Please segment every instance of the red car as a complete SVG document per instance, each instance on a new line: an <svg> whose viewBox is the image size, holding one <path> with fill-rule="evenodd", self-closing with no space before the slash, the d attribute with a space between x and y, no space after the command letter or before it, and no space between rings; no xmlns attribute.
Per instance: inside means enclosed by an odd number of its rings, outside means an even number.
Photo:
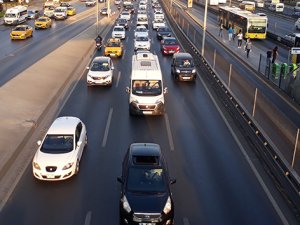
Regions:
<svg viewBox="0 0 300 225"><path fill-rule="evenodd" d="M167 55L176 53L180 52L180 46L178 42L175 37L163 37L163 39L161 41L161 50L163 55Z"/></svg>

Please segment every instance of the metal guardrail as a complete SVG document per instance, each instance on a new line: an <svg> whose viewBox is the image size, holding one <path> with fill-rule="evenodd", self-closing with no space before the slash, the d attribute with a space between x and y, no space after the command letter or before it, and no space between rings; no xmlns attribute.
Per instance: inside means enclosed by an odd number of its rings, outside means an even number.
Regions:
<svg viewBox="0 0 300 225"><path fill-rule="evenodd" d="M270 160L280 168L287 181L291 183L295 194L299 197L300 191L300 155L295 153L300 152L300 144L298 144L299 134L299 128L294 125L282 112L273 105L271 100L252 82L245 77L239 74L239 70L228 61L232 53L228 53L228 55L222 55L216 47L212 44L205 44L205 54L201 57L217 81L231 100L235 102L235 106L241 111L241 115L244 116L251 128L265 147L261 152L269 155L267 160ZM174 22L189 41L198 56L202 45L201 43L202 35L196 28L199 24L194 25L189 23L185 18L185 12L175 7L167 7ZM251 73L256 72L251 68L248 67L244 69Z"/></svg>

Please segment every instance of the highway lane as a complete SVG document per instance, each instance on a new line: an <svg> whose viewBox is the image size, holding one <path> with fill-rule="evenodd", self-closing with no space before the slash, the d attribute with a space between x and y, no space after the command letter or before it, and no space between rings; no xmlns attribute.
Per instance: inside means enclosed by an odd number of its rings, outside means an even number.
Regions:
<svg viewBox="0 0 300 225"><path fill-rule="evenodd" d="M197 80L196 84L188 83L176 83L171 79L170 72L171 57L165 57L161 55L158 41L155 37L155 32L149 31L154 44L151 51L158 54L164 78L165 85L170 89L166 97L166 115L159 117L130 117L128 110L128 96L125 92L125 87L129 85L131 66L131 57L133 53L133 27L126 33L129 37L124 41L126 46L125 56L121 59L113 59L115 68L115 77L112 88L86 86L86 73L82 76L72 94L60 113L61 116L70 115L80 117L87 126L89 142L84 154L79 175L64 182L38 182L33 178L30 164L27 169L10 199L0 215L0 224L9 225L13 224L24 225L30 224L83 225L97 224L114 225L118 224L118 203L120 191L120 187L115 178L121 174L121 162L129 144L133 142L154 142L160 144L168 162L171 176L177 178L177 183L172 186L175 203L175 218L176 224L192 225L205 224L220 224L224 225L241 224L283 224L248 164L238 145L232 136L201 82ZM282 209L290 224L296 224L294 219L291 215L268 179L260 169L258 161L254 155L250 153L250 158L254 160L263 176L267 185L271 184L272 196L281 202ZM167 133L169 126L171 133Z"/></svg>
<svg viewBox="0 0 300 225"><path fill-rule="evenodd" d="M96 17L94 14L95 7L92 9L88 8L91 12L85 11L85 7L82 5L78 7L79 13L73 17L69 17L66 21L55 21L52 28L45 30L35 30L32 38L22 41L11 41L9 37L10 27L4 27L5 30L1 32L0 46L1 50L0 57L0 85L2 85L17 75L28 67L66 42L76 35L84 30L96 21ZM28 21L27 23L33 26L33 21Z"/></svg>

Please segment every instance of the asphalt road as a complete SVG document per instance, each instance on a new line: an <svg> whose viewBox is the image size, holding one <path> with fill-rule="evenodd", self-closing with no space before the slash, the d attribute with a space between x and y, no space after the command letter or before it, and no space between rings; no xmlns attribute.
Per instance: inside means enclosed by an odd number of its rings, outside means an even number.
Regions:
<svg viewBox="0 0 300 225"><path fill-rule="evenodd" d="M166 97L166 115L159 117L130 117L128 110L128 96L125 91L125 87L129 85L131 66L131 59L133 52L133 23L124 42L126 47L124 56L119 59L113 59L115 68L114 81L112 88L98 87L86 87L86 72L82 77L61 112L59 116L67 115L80 117L85 123L87 127L89 142L82 159L80 172L78 176L64 182L40 182L34 179L29 165L13 194L0 214L0 225L7 225L54 225L84 225L97 224L114 225L118 224L118 203L120 192L120 186L115 179L121 174L121 162L128 146L133 142L154 142L160 144L168 162L171 176L178 180L172 187L175 204L175 224L191 225L208 224L214 225L251 224L261 225L266 224L297 224L287 206L275 189L274 185L262 171L257 158L252 153L246 158L241 150L240 143L236 142L229 130L202 83L198 78L196 84L188 83L176 83L171 79L170 72L171 57L161 56L159 43L155 36L155 32L150 31L153 42L151 51L158 54L165 84L168 88L169 92ZM258 169L254 173L248 162L250 158ZM258 180L256 172L259 172L264 179L264 185ZM266 194L267 185L270 189L270 195ZM280 205L280 209L271 200L276 202ZM277 213L282 213L281 218ZM82 26L79 22L76 26Z"/></svg>
<svg viewBox="0 0 300 225"><path fill-rule="evenodd" d="M33 37L25 40L10 41L9 35L12 27L2 25L0 28L1 35L0 36L0 65L1 63L0 72L0 86L11 79L49 53L63 44L67 41L93 24L96 20L94 13L95 7L92 9L85 7L84 3L78 2L73 4L77 10L77 15L69 17L64 21L57 21L53 20L52 28L44 30L34 30ZM34 20L29 20L25 22L34 28ZM93 11L82 15L79 13L86 11L87 8Z"/></svg>

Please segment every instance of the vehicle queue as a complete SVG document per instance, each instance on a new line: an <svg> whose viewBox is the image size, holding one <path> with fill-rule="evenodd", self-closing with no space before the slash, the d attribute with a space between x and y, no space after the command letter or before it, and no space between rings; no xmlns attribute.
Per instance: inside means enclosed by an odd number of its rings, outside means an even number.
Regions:
<svg viewBox="0 0 300 225"><path fill-rule="evenodd" d="M111 37L106 38L106 42L103 48L103 56L97 56L92 59L91 63L87 68L87 86L112 86L115 70L113 62L123 55L125 46L122 42L126 39L126 33L129 28L134 29L134 52L132 52L132 68L130 86L125 89L129 95L129 107L130 115L164 115L164 95L168 92L163 83L163 76L157 55L151 52L151 39L157 39L161 44L161 55L173 55L172 67L171 71L175 81L195 81L197 75L193 59L189 53L181 53L182 50L176 37L167 25L164 14L157 0L152 0L153 12L154 19L151 24L150 17L146 19L147 23L139 24L138 18L145 18L143 15L147 15L148 1L140 0L136 11L134 7L126 7L117 19L111 33ZM171 179L159 145L151 143L133 143L124 159L127 163L123 170L122 176L117 179L122 185L122 194L120 198L120 224L144 224L167 225L174 224L174 204L169 185L175 183L176 179ZM34 177L40 180L51 181L68 179L79 172L81 158L85 147L88 142L87 130L84 123L78 118L65 116L57 118L49 129L43 140L38 141L39 146L32 163ZM156 33L156 37L150 37L148 28L152 28ZM145 194L148 198L141 199L140 194L135 194L136 190ZM137 21L133 21L132 16L135 12L137 16ZM148 205L147 209L140 206L141 200L143 205Z"/></svg>

